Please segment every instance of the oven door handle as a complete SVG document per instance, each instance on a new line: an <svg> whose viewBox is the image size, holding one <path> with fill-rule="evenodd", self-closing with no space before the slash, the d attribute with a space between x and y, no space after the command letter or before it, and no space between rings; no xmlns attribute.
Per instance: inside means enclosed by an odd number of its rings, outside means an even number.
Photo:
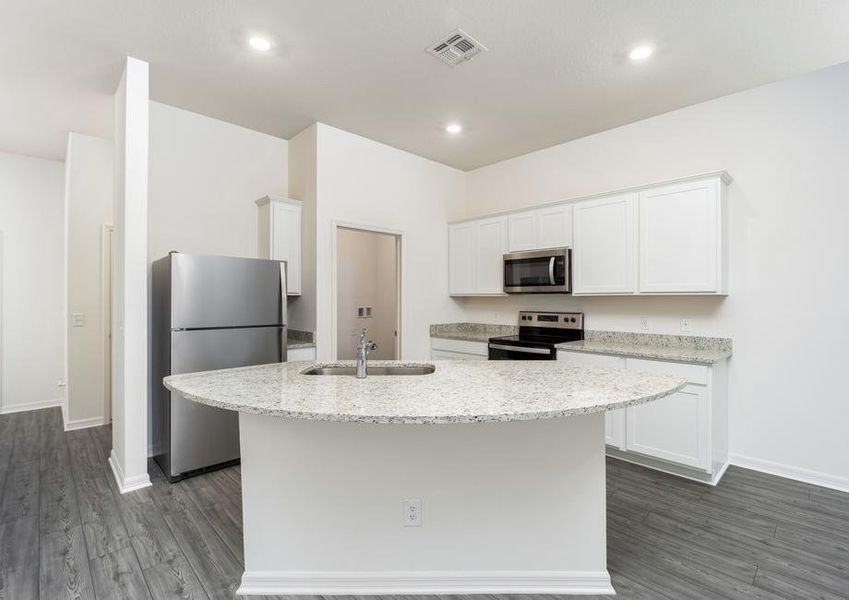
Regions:
<svg viewBox="0 0 849 600"><path fill-rule="evenodd" d="M551 256L549 264L549 275L550 283L552 286L556 285L555 277L554 273L555 263L555 256Z"/></svg>
<svg viewBox="0 0 849 600"><path fill-rule="evenodd" d="M512 346L497 344L490 343L489 348L493 349L526 353L541 354L549 354L551 353L550 349L542 348L523 347L517 346Z"/></svg>

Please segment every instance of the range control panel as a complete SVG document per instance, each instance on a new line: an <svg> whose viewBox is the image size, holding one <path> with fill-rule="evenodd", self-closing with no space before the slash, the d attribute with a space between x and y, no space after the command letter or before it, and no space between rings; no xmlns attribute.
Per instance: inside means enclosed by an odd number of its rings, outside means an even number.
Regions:
<svg viewBox="0 0 849 600"><path fill-rule="evenodd" d="M521 311L519 314L519 326L542 327L547 327L565 329L583 329L583 313L538 312L528 311Z"/></svg>

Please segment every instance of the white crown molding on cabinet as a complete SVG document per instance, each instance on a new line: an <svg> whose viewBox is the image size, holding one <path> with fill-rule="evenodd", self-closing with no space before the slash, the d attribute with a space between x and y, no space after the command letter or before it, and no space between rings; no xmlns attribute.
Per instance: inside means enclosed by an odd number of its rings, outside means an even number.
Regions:
<svg viewBox="0 0 849 600"><path fill-rule="evenodd" d="M445 593L482 594L615 594L607 571L580 572L576 571L519 571L515 572L467 571L354 572L248 572L243 574L240 586L236 593L240 595L311 595L438 594Z"/></svg>
<svg viewBox="0 0 849 600"><path fill-rule="evenodd" d="M608 196L638 192L651 188L682 183L715 177L719 177L725 185L731 184L734 180L726 170L709 172L642 184L625 188L621 188L594 193L589 195L567 198L555 201L529 205L518 208L449 221L449 225L457 224L492 217L505 216L526 211L532 209L542 209L568 203L574 203Z"/></svg>

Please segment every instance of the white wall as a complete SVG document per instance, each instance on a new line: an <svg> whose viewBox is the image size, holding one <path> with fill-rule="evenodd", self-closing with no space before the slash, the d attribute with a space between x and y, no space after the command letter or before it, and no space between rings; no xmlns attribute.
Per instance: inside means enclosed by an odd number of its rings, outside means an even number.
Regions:
<svg viewBox="0 0 849 600"><path fill-rule="evenodd" d="M69 136L65 162L65 191L67 240L68 400L66 415L66 427L101 424L105 411L106 395L103 388L104 331L102 326L103 308L101 298L101 233L103 224L112 224L113 202L113 150L111 141L71 132ZM83 327L72 327L71 313L82 313L86 319Z"/></svg>
<svg viewBox="0 0 849 600"><path fill-rule="evenodd" d="M518 308L584 310L588 329L638 330L640 317L649 317L652 332L677 333L679 318L690 317L694 334L731 336L735 353L730 365L731 449L739 462L849 487L849 408L843 375L849 360L849 234L849 205L845 191L849 188L849 68L847 64L690 107L470 172L468 176L467 217L725 168L736 179L730 190L730 295L726 298L573 298L529 296L464 302L469 320L514 323Z"/></svg>
<svg viewBox="0 0 849 600"><path fill-rule="evenodd" d="M148 390L147 272L146 259L147 236L149 122L149 71L147 63L127 56L124 69L114 97L114 226L112 336L113 447L109 461L118 486L122 493L150 485L147 469L146 445Z"/></svg>
<svg viewBox="0 0 849 600"><path fill-rule="evenodd" d="M286 195L288 184L287 141L174 107L155 102L150 102L150 157L148 257L151 261L166 255L169 251L249 257L257 257L257 208L253 201L267 195Z"/></svg>
<svg viewBox="0 0 849 600"><path fill-rule="evenodd" d="M447 265L447 220L458 217L464 201L465 174L458 170L347 132L322 124L317 124L316 302L316 330L317 356L321 361L332 358L332 325L333 319L331 242L335 221L404 232L402 252L402 320L401 359L427 359L430 355L429 324L460 319L463 315L460 305L448 296L446 271Z"/></svg>
<svg viewBox="0 0 849 600"><path fill-rule="evenodd" d="M0 413L62 404L65 389L57 386L57 381L65 378L64 333L64 250L63 163L0 152L0 293L0 406Z"/></svg>

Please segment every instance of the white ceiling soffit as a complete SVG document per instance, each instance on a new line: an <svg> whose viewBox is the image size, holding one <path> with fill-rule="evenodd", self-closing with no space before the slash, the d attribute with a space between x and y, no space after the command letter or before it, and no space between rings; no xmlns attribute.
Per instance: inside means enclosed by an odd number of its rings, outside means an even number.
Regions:
<svg viewBox="0 0 849 600"><path fill-rule="evenodd" d="M157 100L288 139L313 121L321 121L463 169L473 168L720 96L849 60L849 2L842 0L606 0L240 0L3 0L0 4L0 150L61 159L67 130L109 137L111 132L111 98L125 54L145 60L151 64L151 96ZM458 27L484 42L489 51L455 68L447 68L423 49ZM268 55L251 51L245 44L250 34L266 35L276 44ZM653 43L656 53L638 65L627 59L628 50L640 43ZM463 134L448 137L443 128L449 122L463 123Z"/></svg>

